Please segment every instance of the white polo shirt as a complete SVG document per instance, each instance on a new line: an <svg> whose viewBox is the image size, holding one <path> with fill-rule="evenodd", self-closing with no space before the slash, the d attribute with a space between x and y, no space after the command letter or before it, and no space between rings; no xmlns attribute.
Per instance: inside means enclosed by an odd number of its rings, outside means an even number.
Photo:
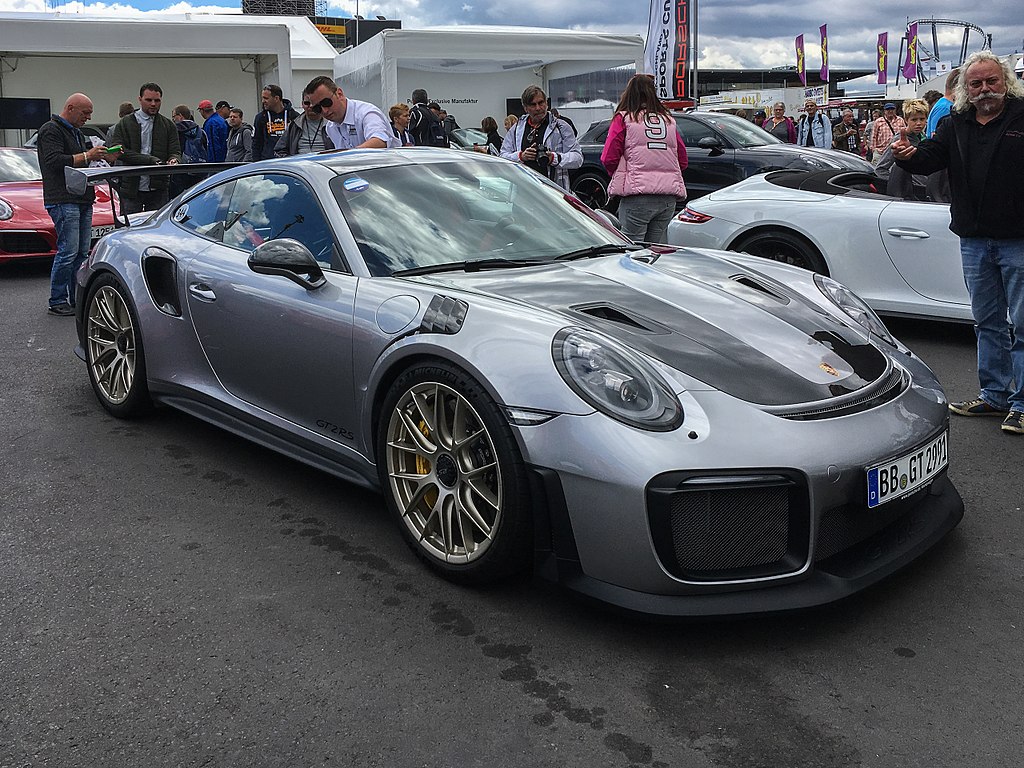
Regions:
<svg viewBox="0 0 1024 768"><path fill-rule="evenodd" d="M379 138L389 147L398 146L387 118L379 108L370 103L348 98L345 117L342 122L338 123L328 120L326 130L336 149L350 149L358 146L371 138Z"/></svg>

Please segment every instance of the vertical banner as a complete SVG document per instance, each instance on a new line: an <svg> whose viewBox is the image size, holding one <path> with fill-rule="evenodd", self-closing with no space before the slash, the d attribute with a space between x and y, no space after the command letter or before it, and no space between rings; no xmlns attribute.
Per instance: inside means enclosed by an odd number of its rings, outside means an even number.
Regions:
<svg viewBox="0 0 1024 768"><path fill-rule="evenodd" d="M696 98L689 93L690 57L689 24L691 0L651 0L648 33L644 56L645 69L654 77L658 97L663 100Z"/></svg>
<svg viewBox="0 0 1024 768"><path fill-rule="evenodd" d="M820 34L821 62L820 77L822 82L829 83L828 47L827 24L819 27Z"/></svg>
<svg viewBox="0 0 1024 768"><path fill-rule="evenodd" d="M801 34L795 38L796 62L797 73L803 86L806 87L807 81L806 74L805 57L804 36Z"/></svg>
<svg viewBox="0 0 1024 768"><path fill-rule="evenodd" d="M876 55L877 59L877 84L887 84L887 32L878 34L877 51Z"/></svg>
<svg viewBox="0 0 1024 768"><path fill-rule="evenodd" d="M916 81L918 74L918 23L914 22L907 27L907 52L902 71L903 76L909 81Z"/></svg>

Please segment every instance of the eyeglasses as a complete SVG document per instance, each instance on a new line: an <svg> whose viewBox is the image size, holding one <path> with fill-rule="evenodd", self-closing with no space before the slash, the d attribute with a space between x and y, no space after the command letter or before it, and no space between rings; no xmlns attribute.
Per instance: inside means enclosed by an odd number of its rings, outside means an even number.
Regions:
<svg viewBox="0 0 1024 768"><path fill-rule="evenodd" d="M312 102L308 100L303 100L302 103L303 106L307 107L311 106Z"/></svg>
<svg viewBox="0 0 1024 768"><path fill-rule="evenodd" d="M317 103L311 104L311 108L314 113L318 114L322 113L323 109L332 107L334 103L331 98L325 98Z"/></svg>

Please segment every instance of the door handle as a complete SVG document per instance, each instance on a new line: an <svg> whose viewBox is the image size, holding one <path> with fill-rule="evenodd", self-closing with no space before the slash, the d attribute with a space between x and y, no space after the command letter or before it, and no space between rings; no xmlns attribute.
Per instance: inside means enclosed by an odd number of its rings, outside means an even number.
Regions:
<svg viewBox="0 0 1024 768"><path fill-rule="evenodd" d="M888 234L899 238L910 239L926 239L931 236L926 232L921 230L910 229L895 227L887 230Z"/></svg>
<svg viewBox="0 0 1024 768"><path fill-rule="evenodd" d="M216 300L216 296L214 292L207 284L199 282L190 283L188 287L189 293L201 301L212 302Z"/></svg>

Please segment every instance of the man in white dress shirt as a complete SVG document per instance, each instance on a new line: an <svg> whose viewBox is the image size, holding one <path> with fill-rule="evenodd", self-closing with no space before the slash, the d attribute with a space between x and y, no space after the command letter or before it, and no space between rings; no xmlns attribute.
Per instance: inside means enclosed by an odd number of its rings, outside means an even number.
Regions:
<svg viewBox="0 0 1024 768"><path fill-rule="evenodd" d="M322 114L327 121L327 133L336 148L340 150L359 148L386 148L397 144L386 115L377 107L370 103L347 98L340 87L329 77L319 76L310 81L305 90L311 102L311 109L314 113Z"/></svg>

